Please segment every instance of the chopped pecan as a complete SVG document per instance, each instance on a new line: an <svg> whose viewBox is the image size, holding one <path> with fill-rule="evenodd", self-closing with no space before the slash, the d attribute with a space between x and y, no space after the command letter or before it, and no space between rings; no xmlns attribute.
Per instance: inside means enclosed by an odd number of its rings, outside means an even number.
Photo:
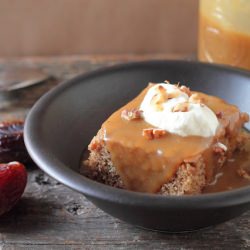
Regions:
<svg viewBox="0 0 250 250"><path fill-rule="evenodd" d="M189 102L193 103L197 103L202 105L203 104L204 106L204 98L203 98L197 93L193 94L192 94L189 99Z"/></svg>
<svg viewBox="0 0 250 250"><path fill-rule="evenodd" d="M183 85L179 87L180 90L185 93L186 93L190 98L191 94L190 88L189 88L184 85Z"/></svg>
<svg viewBox="0 0 250 250"><path fill-rule="evenodd" d="M216 111L216 115L218 119L222 119L223 117L223 112L221 111L217 112Z"/></svg>
<svg viewBox="0 0 250 250"><path fill-rule="evenodd" d="M166 135L166 131L161 129L149 128L147 129L143 129L142 135L147 139L150 140L161 138L162 136Z"/></svg>
<svg viewBox="0 0 250 250"><path fill-rule="evenodd" d="M187 112L189 110L189 106L188 102L182 102L184 103L179 103L175 106L173 107L172 112Z"/></svg>
<svg viewBox="0 0 250 250"><path fill-rule="evenodd" d="M126 109L122 111L121 114L121 118L122 118L129 121L132 120L141 119L142 117L142 115L143 111L138 109L134 109L128 110Z"/></svg>
<svg viewBox="0 0 250 250"><path fill-rule="evenodd" d="M176 85L175 83L176 88L177 86L176 90L171 92L172 93L167 93L167 99L170 99L178 97L180 94L179 90L178 92L179 83ZM171 84L167 81L164 81L168 84Z"/></svg>
<svg viewBox="0 0 250 250"><path fill-rule="evenodd" d="M159 85L157 89L160 94L165 95L166 93L166 92L165 88L161 85Z"/></svg>
<svg viewBox="0 0 250 250"><path fill-rule="evenodd" d="M151 100L151 103L157 111L161 111L163 108L162 104L166 101L168 100L168 94L166 90L163 86L160 85L156 88L157 94L155 94Z"/></svg>
<svg viewBox="0 0 250 250"><path fill-rule="evenodd" d="M249 122L249 115L247 113L243 112L241 114L240 112L240 117L241 119L244 123Z"/></svg>
<svg viewBox="0 0 250 250"><path fill-rule="evenodd" d="M248 180L250 180L250 171L245 170L247 169L239 168L237 172L239 175L240 176Z"/></svg>
<svg viewBox="0 0 250 250"><path fill-rule="evenodd" d="M162 111L163 109L162 103L162 99L160 95L156 94L152 97L150 104L154 107L154 109L157 111Z"/></svg>
<svg viewBox="0 0 250 250"><path fill-rule="evenodd" d="M92 141L90 145L89 146L89 150L94 151L100 151L102 147L103 146L99 143L95 141Z"/></svg>
<svg viewBox="0 0 250 250"><path fill-rule="evenodd" d="M220 142L218 142L214 144L213 147L213 151L214 153L223 154L227 151L227 149L226 145L225 145Z"/></svg>

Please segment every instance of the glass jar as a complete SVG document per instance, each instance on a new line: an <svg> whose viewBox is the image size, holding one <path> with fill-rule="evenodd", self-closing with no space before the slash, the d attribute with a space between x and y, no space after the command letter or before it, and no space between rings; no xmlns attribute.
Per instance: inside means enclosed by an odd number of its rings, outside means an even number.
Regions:
<svg viewBox="0 0 250 250"><path fill-rule="evenodd" d="M230 65L243 68L250 70L250 0L200 0L199 12L199 29L198 52L198 56L199 60L204 61Z"/></svg>

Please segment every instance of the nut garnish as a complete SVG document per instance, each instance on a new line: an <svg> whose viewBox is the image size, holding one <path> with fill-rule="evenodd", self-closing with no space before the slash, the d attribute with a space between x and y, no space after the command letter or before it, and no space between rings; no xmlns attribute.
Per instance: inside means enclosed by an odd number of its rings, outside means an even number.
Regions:
<svg viewBox="0 0 250 250"><path fill-rule="evenodd" d="M167 94L165 88L163 86L159 85L157 89L157 92L161 94L162 96L166 96L167 99Z"/></svg>
<svg viewBox="0 0 250 250"><path fill-rule="evenodd" d="M121 112L121 118L122 118L129 121L132 120L141 119L142 117L142 115L143 111L135 108L134 109L128 110L126 109Z"/></svg>
<svg viewBox="0 0 250 250"><path fill-rule="evenodd" d="M243 112L241 114L240 112L240 117L244 123L247 122L249 122L249 115L247 113Z"/></svg>
<svg viewBox="0 0 250 250"><path fill-rule="evenodd" d="M223 117L223 112L221 111L217 112L216 111L216 115L218 119L222 119Z"/></svg>
<svg viewBox="0 0 250 250"><path fill-rule="evenodd" d="M172 112L187 112L189 109L189 104L188 102L184 102L182 103L178 103L174 108L173 106Z"/></svg>
<svg viewBox="0 0 250 250"><path fill-rule="evenodd" d="M189 99L189 102L194 103L196 103L197 105L197 103L202 105L203 107L204 105L204 98L203 98L197 93L193 94L192 94Z"/></svg>
<svg viewBox="0 0 250 250"><path fill-rule="evenodd" d="M162 136L166 135L167 132L165 130L152 128L147 128L149 129L143 129L142 135L147 139L150 140L161 138Z"/></svg>
<svg viewBox="0 0 250 250"><path fill-rule="evenodd" d="M89 146L89 150L94 151L100 151L102 147L102 145L101 144L96 142L92 142Z"/></svg>
<svg viewBox="0 0 250 250"><path fill-rule="evenodd" d="M226 145L222 144L224 143L218 142L214 144L213 147L213 152L215 153L224 154L227 150L227 149Z"/></svg>
<svg viewBox="0 0 250 250"><path fill-rule="evenodd" d="M177 90L170 93L167 93L166 89L163 86L159 85L156 90L157 90L157 94L153 96L152 100L151 101L151 105L158 111L162 111L163 109L163 103L170 99L172 99L177 97L180 95L180 91L178 91L178 89L185 93L189 96L191 96L191 92L189 88L183 85L181 86L179 86L179 82L178 84L175 84ZM170 84L170 82L166 80L165 82L166 84ZM183 110L182 112L184 112Z"/></svg>
<svg viewBox="0 0 250 250"><path fill-rule="evenodd" d="M191 93L190 88L189 88L184 85L183 85L179 87L180 90L185 93L189 96L191 96Z"/></svg>
<svg viewBox="0 0 250 250"><path fill-rule="evenodd" d="M163 110L163 106L162 106L164 102L168 100L168 94L163 86L159 85L156 90L157 90L157 94L154 95L151 101L151 103L156 110L159 111Z"/></svg>

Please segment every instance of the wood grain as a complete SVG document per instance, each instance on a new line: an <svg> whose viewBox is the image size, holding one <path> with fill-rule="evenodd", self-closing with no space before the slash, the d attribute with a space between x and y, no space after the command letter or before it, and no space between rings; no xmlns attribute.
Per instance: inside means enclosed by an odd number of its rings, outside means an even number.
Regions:
<svg viewBox="0 0 250 250"><path fill-rule="evenodd" d="M74 0L73 5L71 0L45 0L41 1L27 0L18 1L0 0L0 29L1 33L0 48L0 56L4 57L38 55L44 56L55 55L110 53L135 53L139 54L146 53L169 53L173 51L183 52L195 52L197 42L198 6L198 0L128 0L124 1L120 0Z"/></svg>
<svg viewBox="0 0 250 250"><path fill-rule="evenodd" d="M195 232L183 234L169 234L143 230L123 222L110 216L97 208L82 195L73 191L49 177L36 167L28 166L29 176L28 184L23 197L16 207L10 212L0 218L0 249L8 250L17 249L30 250L36 249L40 250L55 249L127 249L250 249L250 211L235 219L214 227ZM18 94L18 99L0 110L1 120L25 117L29 109L38 98L49 89L61 83L61 81L70 78L76 74L92 70L105 65L109 65L123 61L110 58L101 60L68 58L20 59L0 62L0 70L19 64L26 65L31 64L49 73L54 78L45 83L31 89L27 89Z"/></svg>

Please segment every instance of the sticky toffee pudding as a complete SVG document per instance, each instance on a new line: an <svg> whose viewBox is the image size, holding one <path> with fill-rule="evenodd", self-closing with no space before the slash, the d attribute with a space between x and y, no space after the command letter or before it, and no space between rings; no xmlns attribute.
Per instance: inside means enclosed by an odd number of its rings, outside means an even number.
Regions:
<svg viewBox="0 0 250 250"><path fill-rule="evenodd" d="M197 194L205 192L217 192L250 184L249 134L243 130L244 123L249 121L249 115L241 112L238 108L217 97L198 92L191 91L187 86L174 85L167 82L158 84L150 84L133 100L110 116L104 123L89 145L89 158L83 162L82 173L90 178L115 187L141 192L176 195L191 194Z"/></svg>

